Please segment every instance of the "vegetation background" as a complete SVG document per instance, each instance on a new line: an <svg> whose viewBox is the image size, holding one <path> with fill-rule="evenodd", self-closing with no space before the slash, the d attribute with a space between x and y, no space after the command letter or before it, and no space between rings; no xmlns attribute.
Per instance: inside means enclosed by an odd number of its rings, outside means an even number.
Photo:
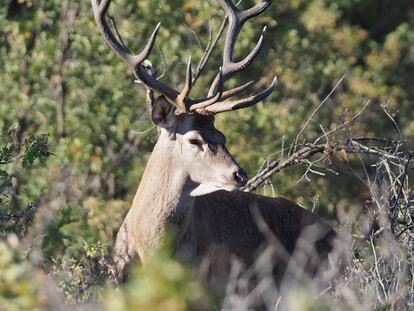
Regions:
<svg viewBox="0 0 414 311"><path fill-rule="evenodd" d="M148 118L145 89L134 81L132 73L105 44L96 26L89 1L51 0L3 0L0 11L0 310L22 310L64 307L58 302L64 300L67 306L99 303L111 310L179 310L208 308L210 303L202 293L203 289L181 265L161 253L150 270L150 277L143 277L139 266L128 284L115 290L110 282L108 262L115 235L130 205L148 157L157 138L157 131ZM216 126L226 134L230 151L251 176L288 146L309 142L353 119L352 123L334 134L334 139L343 141L351 136L378 137L390 140L404 138L409 148L414 147L414 2L409 0L281 0L274 2L267 12L245 26L238 42L237 51L241 55L252 49L263 26L268 26L263 50L250 68L230 82L229 86L257 78L257 90L266 87L276 74L280 83L271 97L255 107L218 116ZM110 9L124 40L133 51L140 50L157 22L163 22L151 60L165 80L179 87L185 75L185 61L191 53L195 62L199 60L208 41L210 28L216 33L223 19L223 11L215 1L114 0ZM270 195L287 197L308 208L313 208L337 229L339 216L345 213L355 220L371 213L369 205L372 193L366 182L375 172L369 164L377 160L354 155L320 161L319 173L308 172L306 163L300 163L273 176L271 182L256 191ZM219 48L211 58L205 74L194 89L194 96L203 94L220 65L221 53ZM304 131L298 134L311 114L335 87L333 92L315 114ZM377 300L372 308L393 308L388 300ZM410 215L414 215L412 201L409 197L406 207ZM251 7L256 1L243 0L241 7ZM405 282L412 283L412 275L407 271ZM411 217L406 230L413 232ZM406 308L414 303L405 297ZM363 262L365 254L354 254ZM413 256L406 262L413 267ZM413 244L406 244L407 250L412 250ZM353 232L358 235L360 228L356 226Z"/></svg>

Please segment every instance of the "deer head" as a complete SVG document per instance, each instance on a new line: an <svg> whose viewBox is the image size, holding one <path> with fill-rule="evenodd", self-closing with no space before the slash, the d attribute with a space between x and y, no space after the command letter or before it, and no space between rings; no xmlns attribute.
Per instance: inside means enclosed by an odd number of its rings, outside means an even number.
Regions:
<svg viewBox="0 0 414 311"><path fill-rule="evenodd" d="M222 112L240 109L254 105L271 94L276 84L276 78L269 87L257 94L235 100L230 99L245 91L251 86L252 81L233 89L225 90L225 83L230 77L246 68L256 57L262 45L265 27L254 49L241 61L234 61L234 50L237 38L244 23L250 19L260 14L271 4L271 0L264 0L252 8L242 11L230 0L218 0L226 13L228 24L227 34L225 40L222 64L205 97L198 99L193 99L189 97L191 90L199 75L201 70L194 74L190 55L186 71L186 76L183 88L179 91L161 81L147 71L144 62L148 57L154 45L160 25L157 25L143 50L137 54L133 54L114 33L106 20L106 16L111 0L92 0L93 12L99 28L106 42L120 58L130 66L137 78L147 87L160 95L152 104L152 109L151 113L153 122L162 130L157 144L165 147L165 151L172 157L178 158L180 169L186 173L194 183L195 187L191 193L194 196L208 193L219 189L232 190L246 184L247 176L245 172L236 162L225 147L225 136L214 127L214 115ZM208 60L211 49L207 48L202 60Z"/></svg>
<svg viewBox="0 0 414 311"><path fill-rule="evenodd" d="M169 146L166 148L170 153L170 157L178 158L175 162L196 187L191 193L192 196L204 194L218 190L223 189L231 191L240 186L244 186L247 181L247 174L236 162L225 147L226 140L224 135L214 127L214 117L210 115L195 113L187 113L175 114L173 106L161 95L154 103L152 111L152 118L154 123L161 128L161 133L158 144Z"/></svg>

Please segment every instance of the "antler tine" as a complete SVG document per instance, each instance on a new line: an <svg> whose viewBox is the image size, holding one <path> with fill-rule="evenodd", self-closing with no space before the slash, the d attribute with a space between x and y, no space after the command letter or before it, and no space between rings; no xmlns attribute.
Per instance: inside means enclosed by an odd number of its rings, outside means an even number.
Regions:
<svg viewBox="0 0 414 311"><path fill-rule="evenodd" d="M271 5L272 1L273 0L263 0L262 2L258 4L251 8L244 11L240 12L240 19L244 22L251 18L255 17L261 14L262 13Z"/></svg>
<svg viewBox="0 0 414 311"><path fill-rule="evenodd" d="M186 78L184 86L177 98L177 103L180 107L180 110L185 111L189 111L189 106L188 108L186 103L186 99L190 92L193 84L192 62L192 60L191 55L190 54L189 58L186 71Z"/></svg>
<svg viewBox="0 0 414 311"><path fill-rule="evenodd" d="M221 95L220 101L223 101L229 98L237 95L245 91L253 84L254 84L254 81L250 81L242 85L226 91L224 91L222 97Z"/></svg>
<svg viewBox="0 0 414 311"><path fill-rule="evenodd" d="M147 86L151 89L160 93L166 97L172 103L177 106L176 100L179 93L178 91L147 73L145 69L141 66L143 61L148 57L153 48L160 25L160 23L157 25L143 50L138 54L131 53L128 48L123 45L116 37L109 26L105 18L107 12L111 4L111 0L91 0L95 19L100 30L106 42L122 60L128 64L133 69L136 76Z"/></svg>
<svg viewBox="0 0 414 311"><path fill-rule="evenodd" d="M131 66L132 62L132 55L130 51L122 44L117 40L106 21L105 16L110 6L111 0L102 0L100 3L99 0L91 0L94 16L99 28L99 29L103 36L106 42L114 51L117 55L129 65Z"/></svg>
<svg viewBox="0 0 414 311"><path fill-rule="evenodd" d="M231 0L219 0L219 2L225 11L229 19L229 23L223 54L223 74L224 80L226 80L235 73L246 68L254 59L256 57L262 46L264 34L266 27L263 28L262 33L254 49L242 60L238 62L233 61L234 48L239 34L245 22L250 19L262 13L271 4L271 0L264 0L252 8L242 11L241 12ZM216 77L211 86L208 94L210 95L216 92L216 90L218 83L218 77Z"/></svg>
<svg viewBox="0 0 414 311"><path fill-rule="evenodd" d="M222 97L224 85L224 83L222 71L222 67L220 67L219 70L218 77L219 77L218 81L219 81L217 90L215 94L211 96L210 95L207 99L195 100L191 101L190 110L191 111L197 111L201 113L205 113L205 109L203 108L213 105L219 101Z"/></svg>
<svg viewBox="0 0 414 311"><path fill-rule="evenodd" d="M209 113L215 114L228 111L236 110L252 106L268 97L273 91L277 83L277 77L275 77L272 82L270 86L261 92L255 95L235 101L219 102L213 105L203 108Z"/></svg>

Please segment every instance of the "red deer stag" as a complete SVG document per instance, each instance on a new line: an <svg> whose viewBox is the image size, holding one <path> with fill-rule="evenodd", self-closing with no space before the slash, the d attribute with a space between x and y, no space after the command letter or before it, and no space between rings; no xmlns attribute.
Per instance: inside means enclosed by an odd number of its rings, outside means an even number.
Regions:
<svg viewBox="0 0 414 311"><path fill-rule="evenodd" d="M268 238L265 228L278 243L281 251L272 259L274 278L280 280L287 266L287 262L294 251L301 234L306 232L310 246L316 255L306 261L304 269L311 274L327 258L335 232L314 214L283 198L272 198L236 190L247 183L247 175L227 150L225 137L214 125L214 114L249 107L265 99L274 89L276 80L266 89L257 94L239 100L229 100L246 90L252 83L224 91L224 84L230 77L246 68L258 54L263 41L263 33L253 50L242 60L234 61L234 50L237 38L244 23L267 9L272 1L265 0L246 10L241 10L230 0L217 0L225 11L228 19L228 27L225 39L222 65L206 96L201 99L191 99L189 95L195 79L191 65L191 57L188 63L184 85L181 92L154 77L145 69L144 62L151 52L159 29L158 24L143 50L138 54L131 53L109 26L106 17L111 0L92 0L93 12L99 28L106 42L118 56L130 66L138 79L150 89L160 94L151 107L152 121L160 130L160 135L151 155L130 209L117 235L114 259L119 277L122 278L126 265L137 255L144 265L159 246L163 236L169 226L176 226L175 253L196 267L205 258L209 258L211 263L209 275L213 278L223 272L223 268L230 264L230 258L236 258L247 267L252 264Z"/></svg>

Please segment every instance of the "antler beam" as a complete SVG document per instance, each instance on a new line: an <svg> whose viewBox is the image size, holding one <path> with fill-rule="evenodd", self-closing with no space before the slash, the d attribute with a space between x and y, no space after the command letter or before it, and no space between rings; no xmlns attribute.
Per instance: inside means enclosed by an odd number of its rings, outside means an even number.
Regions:
<svg viewBox="0 0 414 311"><path fill-rule="evenodd" d="M105 18L106 15L111 3L111 0L91 0L94 16L100 31L102 34L106 42L119 57L133 69L135 74L145 85L168 98L174 105L179 94L179 92L168 85L163 83L147 73L145 69L141 66L143 61L146 59L152 50L160 27L160 22L156 27L143 50L138 54L131 53L128 48L121 43L116 37L112 31Z"/></svg>

